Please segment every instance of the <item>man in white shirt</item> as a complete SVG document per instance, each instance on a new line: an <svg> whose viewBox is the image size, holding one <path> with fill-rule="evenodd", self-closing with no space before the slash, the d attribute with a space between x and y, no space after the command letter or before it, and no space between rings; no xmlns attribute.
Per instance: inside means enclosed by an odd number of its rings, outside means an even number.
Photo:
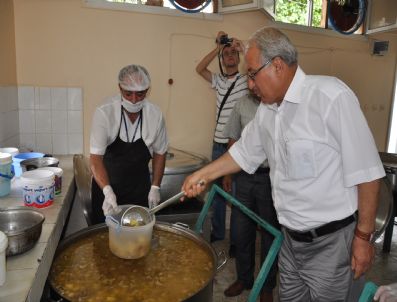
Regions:
<svg viewBox="0 0 397 302"><path fill-rule="evenodd" d="M213 142L212 157L212 161L218 158L227 151L228 138L223 135L223 130L235 103L238 98L248 93L247 82L247 76L239 73L238 66L240 62L239 53L242 50L240 41L236 39L229 39L225 32L219 31L216 40L216 47L203 58L196 67L196 71L207 81L211 83L212 87L216 92L216 103L217 107L216 114L216 123ZM224 240L225 234L226 202L222 196L215 196L213 207L211 241ZM221 70L221 74L212 73L207 67L217 56L219 60L219 65ZM234 229L233 220L230 224L231 230L231 245L233 245L234 237ZM221 179L217 179L217 183L221 186Z"/></svg>
<svg viewBox="0 0 397 302"><path fill-rule="evenodd" d="M373 236L378 199L379 181L385 174L371 133L355 95L344 83L334 77L306 75L298 65L296 49L284 34L273 28L262 28L251 37L245 54L249 80L249 88L255 90L262 101L254 119L245 127L241 139L234 144L225 155L187 178L182 189L191 197L201 192L205 187L196 184L202 179L207 183L220 176L243 170L252 174L266 158L269 162L274 204L285 238L279 254L280 290L279 301L357 301L364 284L363 274L370 268L374 255Z"/></svg>
<svg viewBox="0 0 397 302"><path fill-rule="evenodd" d="M93 118L90 141L90 166L93 174L92 187L92 206L94 223L104 222L104 215L112 214L117 208L118 204L135 204L152 208L160 202L160 186L165 166L165 158L168 145L168 140L163 115L158 107L145 98L150 86L150 75L144 67L137 65L130 65L121 69L119 73L119 87L120 93L96 109ZM150 176L148 163L152 158L152 180Z"/></svg>

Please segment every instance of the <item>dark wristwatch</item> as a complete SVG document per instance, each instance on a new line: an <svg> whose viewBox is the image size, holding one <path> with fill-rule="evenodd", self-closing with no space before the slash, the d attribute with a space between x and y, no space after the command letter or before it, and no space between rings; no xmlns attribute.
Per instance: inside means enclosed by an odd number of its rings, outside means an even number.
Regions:
<svg viewBox="0 0 397 302"><path fill-rule="evenodd" d="M373 244L375 241L375 232L368 233L360 231L356 226L354 233L355 236L361 239Z"/></svg>

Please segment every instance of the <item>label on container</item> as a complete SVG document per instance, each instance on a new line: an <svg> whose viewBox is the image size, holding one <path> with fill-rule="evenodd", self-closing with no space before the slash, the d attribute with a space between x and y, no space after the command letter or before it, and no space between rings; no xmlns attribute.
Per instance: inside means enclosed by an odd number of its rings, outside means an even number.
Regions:
<svg viewBox="0 0 397 302"><path fill-rule="evenodd" d="M38 208L42 208L50 206L54 200L54 182L50 185L27 185L23 186L23 196L25 206L30 206Z"/></svg>

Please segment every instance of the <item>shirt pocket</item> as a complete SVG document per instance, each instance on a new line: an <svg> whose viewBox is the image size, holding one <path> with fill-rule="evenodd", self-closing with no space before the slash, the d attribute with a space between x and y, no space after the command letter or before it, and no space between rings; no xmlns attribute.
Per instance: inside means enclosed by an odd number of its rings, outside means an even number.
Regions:
<svg viewBox="0 0 397 302"><path fill-rule="evenodd" d="M317 176L317 170L315 154L315 150L313 141L307 140L295 140L291 141L286 141L286 147L287 155L286 153L287 165L287 174L289 179L300 179L313 178Z"/></svg>

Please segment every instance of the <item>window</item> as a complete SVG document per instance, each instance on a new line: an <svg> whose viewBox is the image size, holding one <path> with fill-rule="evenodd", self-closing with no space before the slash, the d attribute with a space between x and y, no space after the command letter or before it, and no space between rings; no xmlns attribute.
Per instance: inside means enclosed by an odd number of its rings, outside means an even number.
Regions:
<svg viewBox="0 0 397 302"><path fill-rule="evenodd" d="M155 6L166 7L172 9L176 9L172 3L168 0L107 0L105 1L116 3L123 3L139 5L144 5ZM213 2L205 8L202 12L205 13L213 13L214 9L213 8Z"/></svg>
<svg viewBox="0 0 397 302"><path fill-rule="evenodd" d="M338 32L346 35L353 34L362 34L364 30L363 24L366 8L366 0L275 0L275 20L281 22L319 28L332 28Z"/></svg>
<svg viewBox="0 0 397 302"><path fill-rule="evenodd" d="M286 23L309 26L312 27L320 27L325 28L326 20L327 0L275 0L275 20Z"/></svg>

